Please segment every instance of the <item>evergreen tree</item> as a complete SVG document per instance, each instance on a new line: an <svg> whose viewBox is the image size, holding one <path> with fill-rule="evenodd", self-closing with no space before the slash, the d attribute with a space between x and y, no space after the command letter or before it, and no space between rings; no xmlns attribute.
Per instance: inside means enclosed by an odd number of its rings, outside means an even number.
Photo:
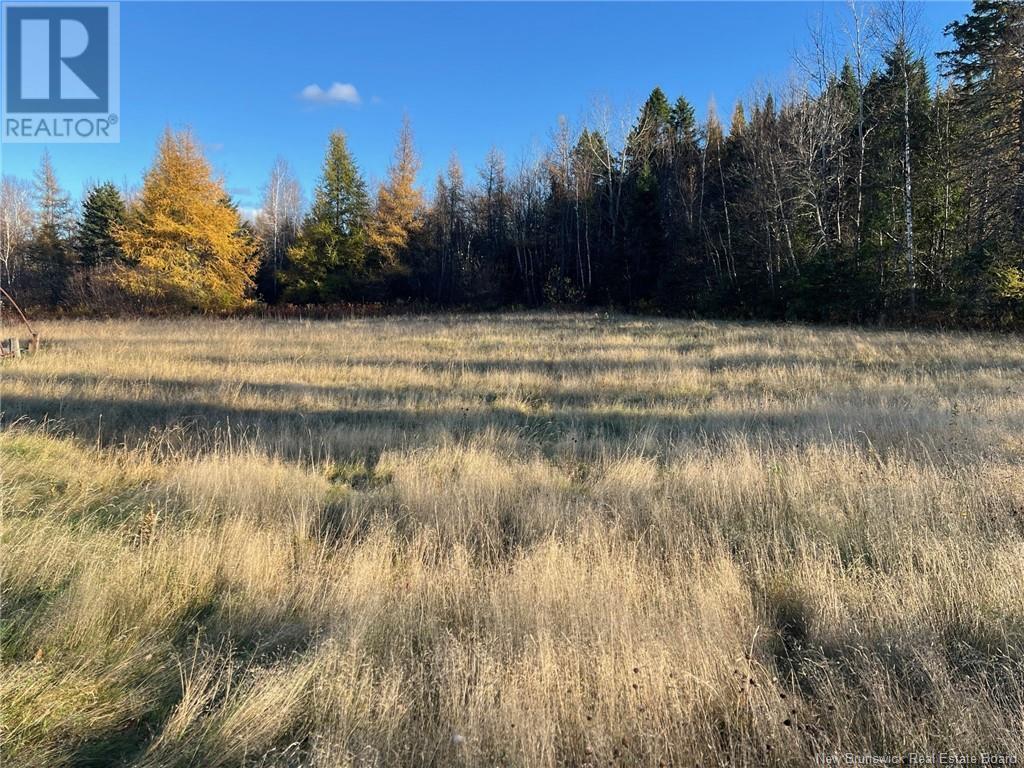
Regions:
<svg viewBox="0 0 1024 768"><path fill-rule="evenodd" d="M659 281L659 305L671 311L693 310L702 287L701 275L703 267L700 243L701 150L693 106L683 97L679 97L672 108L670 119L671 129L671 174L668 187L665 221L669 252L665 278Z"/></svg>
<svg viewBox="0 0 1024 768"><path fill-rule="evenodd" d="M918 165L926 159L931 131L931 93L923 59L914 56L905 38L900 37L883 56L884 69L870 80L865 96L871 120L867 151L871 159L866 174L865 228L867 253L872 256L876 271L877 311L892 313L914 312L916 303L918 254L914 241L918 219L916 203L926 194L925 187L914 190L913 179L921 180L926 176Z"/></svg>
<svg viewBox="0 0 1024 768"><path fill-rule="evenodd" d="M253 286L252 279L256 268L255 243L242 227L241 220L226 194L221 181L212 177L211 169L190 131L176 133L168 129L159 143L155 162L146 175L139 200L130 213L125 226L116 228L115 236L130 264L121 269L119 276L122 286L131 294L150 302L171 306L208 311L230 310L242 305Z"/></svg>
<svg viewBox="0 0 1024 768"><path fill-rule="evenodd" d="M73 264L73 256L69 244L72 234L72 210L69 195L59 186L48 151L44 151L40 165L35 175L34 192L37 225L28 249L27 258L29 270L32 275L32 285L28 293L37 300L56 305L63 301Z"/></svg>
<svg viewBox="0 0 1024 768"><path fill-rule="evenodd" d="M122 196L113 184L107 182L91 188L88 192L82 205L82 214L77 233L77 248L79 261L83 267L90 269L115 262L123 256L114 232L125 224L127 212Z"/></svg>
<svg viewBox="0 0 1024 768"><path fill-rule="evenodd" d="M324 302L354 297L357 288L367 277L366 263L370 206L364 182L353 159L348 150L344 134L337 130L330 135L321 177L316 189L312 209L303 224L296 243L289 251L290 267L285 277L287 298L296 301Z"/></svg>
<svg viewBox="0 0 1024 768"><path fill-rule="evenodd" d="M966 141L958 168L966 194L965 250L959 269L965 310L974 320L995 315L1005 323L1024 316L1024 47L1020 46L1024 31L1024 5L998 0L975 0L973 8L963 21L950 24L946 31L953 39L954 49L940 54L956 84L956 113L963 126Z"/></svg>
<svg viewBox="0 0 1024 768"><path fill-rule="evenodd" d="M670 217L671 195L670 183L673 140L672 111L666 96L660 88L654 88L643 106L627 142L626 150L627 198L627 216L630 224L626 235L629 245L626 262L626 274L627 302L651 301L668 261L667 221Z"/></svg>

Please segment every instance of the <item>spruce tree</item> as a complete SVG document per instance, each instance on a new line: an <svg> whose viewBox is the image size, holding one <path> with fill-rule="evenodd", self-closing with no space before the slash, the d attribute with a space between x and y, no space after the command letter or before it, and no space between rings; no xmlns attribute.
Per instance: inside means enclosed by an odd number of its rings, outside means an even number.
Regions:
<svg viewBox="0 0 1024 768"><path fill-rule="evenodd" d="M287 298L294 301L324 302L355 297L355 289L365 278L370 206L365 184L347 147L344 134L337 131L331 134L320 181L317 186L311 212L303 224L296 244L289 250L290 268L285 277Z"/></svg>
<svg viewBox="0 0 1024 768"><path fill-rule="evenodd" d="M918 248L914 244L915 225L921 218L914 212L926 189L914 189L913 181L925 179L924 168L918 166L925 160L931 133L931 96L924 59L915 56L904 38L899 38L883 56L884 68L869 81L865 96L871 123L866 150L870 161L866 173L867 194L865 216L867 238L865 249L875 263L878 312L913 311L916 301Z"/></svg>
<svg viewBox="0 0 1024 768"><path fill-rule="evenodd" d="M960 174L967 191L966 249L960 264L964 308L974 320L995 316L1003 323L1024 316L1024 123L1024 50L1019 43L1024 35L1024 4L994 0L976 0L971 11L963 21L950 24L946 31L953 39L954 49L940 54L957 87L956 112L968 142L961 153Z"/></svg>
<svg viewBox="0 0 1024 768"><path fill-rule="evenodd" d="M659 305L671 311L690 309L695 305L697 293L702 290L701 271L703 264L699 243L701 219L701 151L693 106L683 97L679 97L672 108L670 119L672 134L671 166L665 222L668 237L669 259L667 278L659 282Z"/></svg>
<svg viewBox="0 0 1024 768"><path fill-rule="evenodd" d="M110 181L90 188L82 204L82 214L77 234L77 249L79 261L82 266L90 269L113 263L122 257L122 252L114 232L125 224L127 213L125 203L116 187Z"/></svg>
<svg viewBox="0 0 1024 768"><path fill-rule="evenodd" d="M627 219L630 224L626 235L631 245L626 257L626 301L651 301L668 260L666 222L670 215L671 200L669 183L673 140L671 107L663 91L656 86L643 106L627 142L626 155L626 170L628 177Z"/></svg>

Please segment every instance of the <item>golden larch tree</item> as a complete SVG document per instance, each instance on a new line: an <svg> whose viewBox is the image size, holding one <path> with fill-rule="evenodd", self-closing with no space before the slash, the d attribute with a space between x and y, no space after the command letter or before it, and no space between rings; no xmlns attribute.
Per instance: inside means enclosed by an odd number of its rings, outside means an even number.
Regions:
<svg viewBox="0 0 1024 768"><path fill-rule="evenodd" d="M415 150L411 125L407 116L403 121L392 164L389 168L387 180L379 186L375 208L369 232L369 244L383 266L397 266L399 254L407 247L411 235L419 225L418 216L422 203L422 191L415 186L416 176L420 168L420 162Z"/></svg>
<svg viewBox="0 0 1024 768"><path fill-rule="evenodd" d="M168 305L211 311L233 310L245 303L257 265L255 241L243 228L239 215L225 191L221 180L214 177L198 143L190 131L174 132L168 128L160 141L153 166L146 174L140 196L132 208L126 224L115 232L128 264L119 271L119 282L128 292L142 299Z"/></svg>

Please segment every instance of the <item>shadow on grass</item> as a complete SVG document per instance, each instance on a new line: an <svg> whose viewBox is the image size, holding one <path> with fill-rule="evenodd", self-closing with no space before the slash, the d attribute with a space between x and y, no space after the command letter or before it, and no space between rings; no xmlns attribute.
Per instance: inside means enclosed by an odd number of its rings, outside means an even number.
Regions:
<svg viewBox="0 0 1024 768"><path fill-rule="evenodd" d="M522 408L510 408L482 398L476 403L446 407L429 404L435 393L406 394L407 405L396 405L390 390L359 389L346 391L360 405L306 410L288 405L296 396L291 384L269 388L280 395L281 409L191 402L188 392L177 392L175 401L67 396L61 399L15 395L4 396L2 418L7 424L19 419L39 423L54 422L58 431L84 441L105 446L155 444L206 452L251 440L285 458L364 456L389 448L407 449L434 443L445 435L461 441L491 430L510 433L543 450L564 439L581 443L607 441L635 447L641 443L655 450L682 441L716 442L741 436L802 444L833 444L839 435L852 435L864 425L885 424L893 415L886 409L859 408L857 425L836 424L836 415L825 408L771 412L762 410L682 413L648 412L607 404L599 408L545 401L542 397ZM359 444L360 450L330 450ZM876 449L885 441L871 440Z"/></svg>

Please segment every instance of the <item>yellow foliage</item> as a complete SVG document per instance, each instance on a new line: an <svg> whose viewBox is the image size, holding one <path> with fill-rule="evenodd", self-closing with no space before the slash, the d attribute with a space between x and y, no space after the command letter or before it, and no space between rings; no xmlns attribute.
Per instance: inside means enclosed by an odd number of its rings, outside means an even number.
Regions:
<svg viewBox="0 0 1024 768"><path fill-rule="evenodd" d="M415 152L410 124L407 119L403 124L393 162L389 170L388 180L379 186L376 205L369 233L369 244L385 265L394 265L397 261L399 253L407 246L409 238L417 225L417 214L422 202L421 191L415 187L415 180L420 164Z"/></svg>
<svg viewBox="0 0 1024 768"><path fill-rule="evenodd" d="M243 304L257 266L255 241L242 229L238 212L232 207L221 180L212 177L211 169L190 131L174 132L168 129L161 139L154 164L146 175L140 198L131 210L128 222L115 233L129 263L118 274L119 282L127 291L143 299L207 310L230 310Z"/></svg>
<svg viewBox="0 0 1024 768"><path fill-rule="evenodd" d="M1005 266L994 270L996 290L998 296L1004 299L1019 300L1024 299L1024 270L1011 266Z"/></svg>

